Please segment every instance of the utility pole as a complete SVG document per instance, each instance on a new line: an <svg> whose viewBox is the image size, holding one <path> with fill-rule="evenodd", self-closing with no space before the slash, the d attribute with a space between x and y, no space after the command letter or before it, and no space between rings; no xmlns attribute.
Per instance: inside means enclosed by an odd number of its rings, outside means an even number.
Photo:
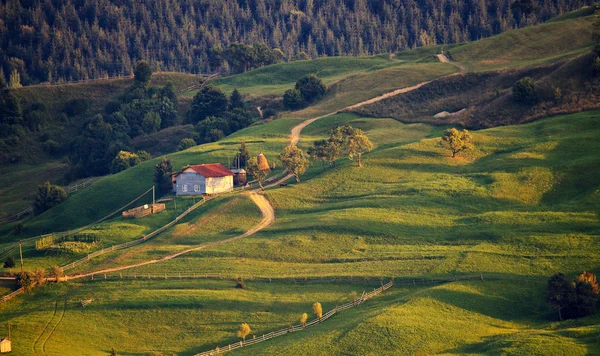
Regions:
<svg viewBox="0 0 600 356"><path fill-rule="evenodd" d="M20 256L21 270L21 274L23 274L23 260L22 247L22 243L21 241L19 242Z"/></svg>
<svg viewBox="0 0 600 356"><path fill-rule="evenodd" d="M9 322L8 325L8 340L11 340L11 326Z"/></svg>
<svg viewBox="0 0 600 356"><path fill-rule="evenodd" d="M153 184L152 191L152 203L154 207L155 204L155 187Z"/></svg>

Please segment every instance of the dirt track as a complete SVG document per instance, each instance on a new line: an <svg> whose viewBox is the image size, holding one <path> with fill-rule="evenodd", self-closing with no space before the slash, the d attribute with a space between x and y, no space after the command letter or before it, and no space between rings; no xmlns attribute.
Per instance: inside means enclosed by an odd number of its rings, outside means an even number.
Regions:
<svg viewBox="0 0 600 356"><path fill-rule="evenodd" d="M187 253L217 246L237 240L254 234L264 229L274 222L275 218L274 210L271 204L263 195L259 194L260 189L256 189L248 193L250 197L259 208L263 216L261 222L241 235L215 242L209 243L156 259L146 261L135 264L106 269L72 276L66 276L65 279L75 279L87 277L97 274L104 274L171 260ZM300 142L301 136L301 132L305 127L318 120L341 112L354 109L359 107L377 102L393 96L409 92L417 89L431 82L432 81L426 81L410 87L401 88L384 94L374 98L337 110L333 112L306 120L291 129L290 138L290 145L296 145ZM288 174L282 178L264 187L268 188L276 186L292 178L294 175ZM444 54L438 55L440 62L450 62ZM462 66L458 66L463 70ZM439 57L442 56L445 60Z"/></svg>

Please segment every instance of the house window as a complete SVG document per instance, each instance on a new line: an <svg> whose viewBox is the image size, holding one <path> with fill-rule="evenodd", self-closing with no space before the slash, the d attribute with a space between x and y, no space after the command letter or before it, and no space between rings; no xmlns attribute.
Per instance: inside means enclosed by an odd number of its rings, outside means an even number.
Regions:
<svg viewBox="0 0 600 356"><path fill-rule="evenodd" d="M182 192L187 192L187 186L188 185L184 184L182 186Z"/></svg>
<svg viewBox="0 0 600 356"><path fill-rule="evenodd" d="M200 191L199 186L200 185L194 185L194 190L195 192L199 192Z"/></svg>

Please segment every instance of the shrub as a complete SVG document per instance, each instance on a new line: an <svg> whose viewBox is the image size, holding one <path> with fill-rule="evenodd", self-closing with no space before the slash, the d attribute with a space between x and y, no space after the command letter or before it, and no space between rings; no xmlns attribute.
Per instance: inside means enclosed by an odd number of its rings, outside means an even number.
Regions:
<svg viewBox="0 0 600 356"><path fill-rule="evenodd" d="M285 92L283 96L283 104L285 108L290 109L299 109L303 107L304 105L304 101L302 95L300 91L296 89L290 89Z"/></svg>
<svg viewBox="0 0 600 356"><path fill-rule="evenodd" d="M237 277L236 280L236 288L241 289L246 289L245 283L241 277Z"/></svg>
<svg viewBox="0 0 600 356"><path fill-rule="evenodd" d="M309 75L300 79L296 82L295 89L299 90L304 100L309 103L319 99L323 97L326 93L326 88L321 79L314 75Z"/></svg>
<svg viewBox="0 0 600 356"><path fill-rule="evenodd" d="M67 197L67 195L63 188L58 186L52 185L48 182L38 187L38 192L35 198L33 205L33 209L35 214L37 215L63 202Z"/></svg>
<svg viewBox="0 0 600 356"><path fill-rule="evenodd" d="M8 256L5 260L4 263L3 268L9 268L9 273L13 274L12 273L12 268L14 268L16 264L14 259L12 256Z"/></svg>
<svg viewBox="0 0 600 356"><path fill-rule="evenodd" d="M195 141L191 138L185 138L181 140L179 144L178 151L182 151L195 146L197 145Z"/></svg>
<svg viewBox="0 0 600 356"><path fill-rule="evenodd" d="M33 276L30 272L26 271L23 272L16 275L16 279L18 286L24 288L25 291L30 291L34 284L33 277Z"/></svg>
<svg viewBox="0 0 600 356"><path fill-rule="evenodd" d="M512 91L514 100L520 102L528 104L532 104L537 102L539 98L538 89L536 84L534 80L530 77L526 77L521 79L513 85Z"/></svg>
<svg viewBox="0 0 600 356"><path fill-rule="evenodd" d="M89 108L89 102L85 99L80 98L74 99L68 101L64 106L63 111L67 116L71 117L79 115L85 114Z"/></svg>
<svg viewBox="0 0 600 356"><path fill-rule="evenodd" d="M57 142L53 140L47 140L42 144L43 150L52 155L54 155L60 152L60 144Z"/></svg>

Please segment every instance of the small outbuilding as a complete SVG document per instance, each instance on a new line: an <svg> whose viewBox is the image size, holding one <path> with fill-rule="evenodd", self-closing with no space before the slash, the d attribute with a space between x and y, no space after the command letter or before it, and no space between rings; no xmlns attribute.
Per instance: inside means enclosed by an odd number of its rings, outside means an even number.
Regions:
<svg viewBox="0 0 600 356"><path fill-rule="evenodd" d="M12 344L10 339L6 338L0 338L0 353L7 353L12 352Z"/></svg>
<svg viewBox="0 0 600 356"><path fill-rule="evenodd" d="M181 172L176 175L173 189L176 195L192 195L215 194L232 191L233 189L233 181L234 173L222 165L218 164L205 164L189 166Z"/></svg>
<svg viewBox="0 0 600 356"><path fill-rule="evenodd" d="M242 186L246 184L247 182L247 172L243 169L234 169L230 170L234 173L233 181L234 185L238 186Z"/></svg>

